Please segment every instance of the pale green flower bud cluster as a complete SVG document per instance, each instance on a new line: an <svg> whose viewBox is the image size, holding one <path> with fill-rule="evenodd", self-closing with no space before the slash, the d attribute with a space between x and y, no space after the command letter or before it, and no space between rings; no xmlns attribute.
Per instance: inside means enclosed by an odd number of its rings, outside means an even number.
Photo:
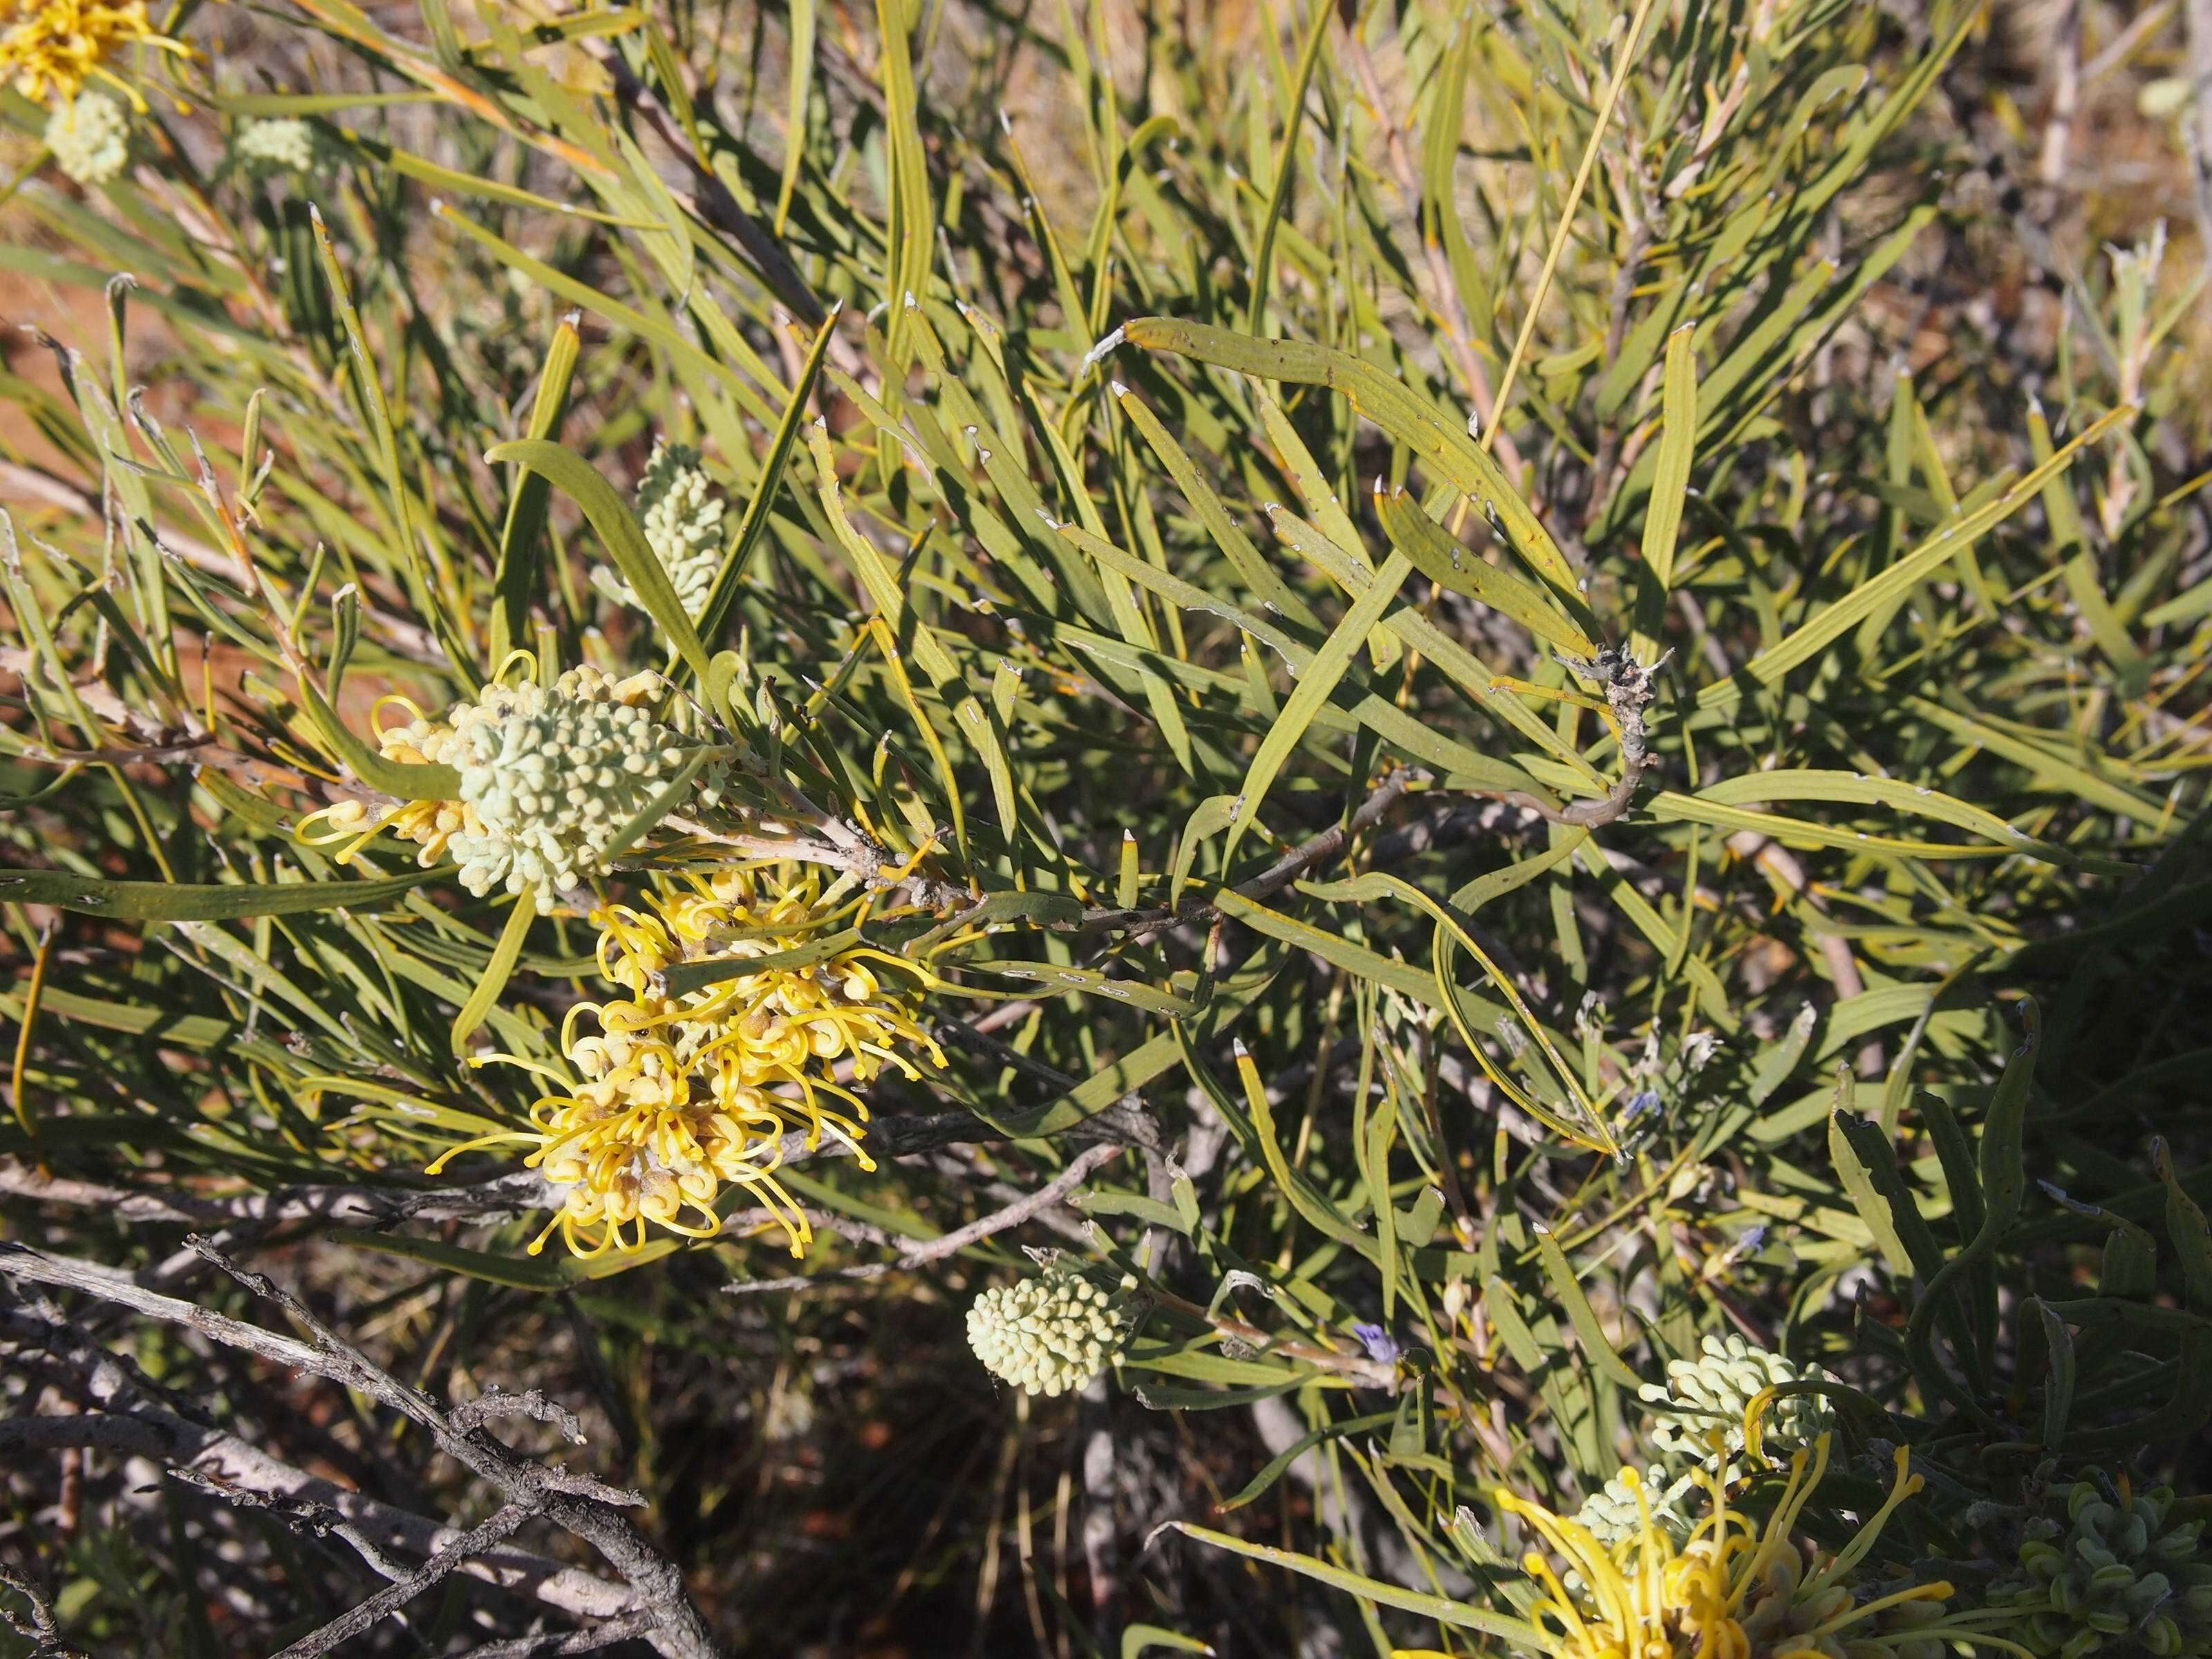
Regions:
<svg viewBox="0 0 2212 1659"><path fill-rule="evenodd" d="M2160 1659L2196 1659L2212 1653L2212 1562L2200 1545L2203 1522L2173 1521L2174 1494L2169 1487L2114 1498L2099 1483L2083 1480L2068 1492L2064 1522L2047 1516L2031 1521L2017 1552L2017 1572L1991 1585L1988 1605L2016 1609L2020 1622L2001 1632L2041 1656L2079 1659L2101 1652L2154 1655Z"/></svg>
<svg viewBox="0 0 2212 1659"><path fill-rule="evenodd" d="M1650 1465L1643 1476L1644 1498L1652 1524L1666 1534L1678 1550L1688 1541L1697 1520L1692 1510L1705 1500L1690 1474L1671 1475L1663 1465ZM1641 1533L1644 1521L1636 1494L1618 1474L1587 1498L1573 1519L1608 1548Z"/></svg>
<svg viewBox="0 0 2212 1659"><path fill-rule="evenodd" d="M113 99L88 91L53 109L46 129L45 142L62 173L79 185L90 187L106 184L121 174L128 161L129 126L127 113Z"/></svg>
<svg viewBox="0 0 2212 1659"><path fill-rule="evenodd" d="M1716 1468L1745 1449L1744 1416L1753 1400L1769 1387L1809 1381L1832 1382L1832 1376L1817 1366L1800 1368L1784 1357L1755 1346L1737 1334L1705 1337L1699 1358L1669 1363L1666 1386L1644 1384L1638 1392L1644 1402L1672 1409L1655 1422L1650 1439L1668 1459ZM1809 1448L1820 1433L1833 1426L1833 1409L1817 1395L1791 1395L1775 1401L1762 1413L1759 1424L1764 1453L1771 1462L1785 1462L1796 1450ZM1717 1431L1725 1437L1725 1452L1716 1455L1708 1437Z"/></svg>
<svg viewBox="0 0 2212 1659"><path fill-rule="evenodd" d="M993 1374L1032 1395L1056 1395L1081 1390L1101 1370L1123 1342L1128 1326L1105 1290L1078 1271L1054 1267L1032 1279L983 1291L966 1316L969 1346Z"/></svg>
<svg viewBox="0 0 2212 1659"><path fill-rule="evenodd" d="M305 173L312 171L318 159L314 134L307 122L295 117L250 120L240 127L234 141L233 154L240 163L251 167Z"/></svg>
<svg viewBox="0 0 2212 1659"><path fill-rule="evenodd" d="M1851 1610L1911 1588L1911 1579L1847 1578L1844 1582L1827 1582L1817 1565L1810 1573L1802 1557L1795 1549L1767 1553L1745 1587L1739 1620L1751 1659L1784 1659L1784 1656L1819 1656L1820 1659L1944 1659L1948 1648L1943 1626L1952 1613L1945 1598L1915 1599L1854 1618Z"/></svg>
<svg viewBox="0 0 2212 1659"><path fill-rule="evenodd" d="M723 557L725 501L700 464L700 452L689 447L657 444L639 486L637 500L644 537L665 570L687 616L696 617L706 603ZM615 602L642 610L644 605L629 583L615 570L602 565L592 571L593 586Z"/></svg>
<svg viewBox="0 0 2212 1659"><path fill-rule="evenodd" d="M447 718L452 734L437 756L460 771L460 799L474 817L450 843L463 885L479 896L501 884L511 893L532 882L541 913L554 908L556 892L605 871L605 856L617 834L683 765L690 743L644 705L661 687L657 676L641 675L618 683L586 666L564 673L550 690L535 684L488 687L474 705L462 705ZM720 774L702 778L702 790L711 805L720 787Z"/></svg>

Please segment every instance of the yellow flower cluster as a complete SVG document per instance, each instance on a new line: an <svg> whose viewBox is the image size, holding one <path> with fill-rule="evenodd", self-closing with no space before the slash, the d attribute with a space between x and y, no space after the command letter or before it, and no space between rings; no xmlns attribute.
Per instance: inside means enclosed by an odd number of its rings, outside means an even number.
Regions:
<svg viewBox="0 0 2212 1659"><path fill-rule="evenodd" d="M1630 1468L1619 1479L1636 1497L1641 1524L1609 1549L1584 1527L1508 1492L1497 1494L1500 1508L1523 1519L1565 1570L1533 1551L1522 1565L1543 1592L1535 1610L1559 1659L1923 1659L1950 1639L2010 1647L1976 1628L1973 1615L1947 1613L1953 1586L1939 1581L1863 1594L1853 1576L1891 1517L1922 1486L1902 1448L1896 1453L1896 1477L1885 1502L1840 1551L1807 1556L1797 1538L1797 1521L1827 1468L1831 1437L1822 1433L1812 1449L1795 1454L1786 1486L1762 1528L1729 1504L1725 1478L1702 1469L1694 1477L1709 1498L1706 1512L1680 1546L1654 1517L1642 1480Z"/></svg>
<svg viewBox="0 0 2212 1659"><path fill-rule="evenodd" d="M888 954L864 946L809 951L848 912L815 872L799 866L738 867L653 890L642 909L609 905L595 912L601 974L629 995L573 1008L563 1028L563 1049L583 1081L535 1103L532 1129L486 1136L443 1155L432 1171L463 1149L503 1140L536 1143L528 1158L562 1194L561 1208L529 1249L535 1255L556 1230L579 1256L641 1246L648 1222L689 1237L712 1237L722 1225L715 1205L726 1185L743 1188L765 1207L794 1255L802 1255L812 1234L806 1215L775 1177L788 1135L803 1133L811 1149L825 1133L851 1148L865 1170L874 1166L860 1146L867 1109L846 1084L867 1082L887 1066L920 1077L904 1047L941 1066L943 1052L910 1012L914 994L887 985L878 968L917 972ZM728 976L678 995L660 989L659 973L683 963L727 964ZM578 1035L586 1016L599 1031Z"/></svg>
<svg viewBox="0 0 2212 1659"><path fill-rule="evenodd" d="M349 862L351 854L383 830L419 845L418 866L429 869L443 860L453 836L465 831L481 834L483 827L472 803L460 800L421 799L408 801L378 817L360 801L349 799L303 817L296 832L312 845L346 840L352 843L337 856L336 862ZM415 717L404 726L374 729L378 749L383 759L404 764L456 764L459 758L459 724L427 719L407 699L388 696L377 704L392 703L407 708ZM450 720L464 723L481 713L473 703L458 704Z"/></svg>
<svg viewBox="0 0 2212 1659"><path fill-rule="evenodd" d="M134 108L144 109L143 100L131 86L106 66L126 46L141 44L187 56L189 48L158 32L149 18L145 0L109 3L105 0L0 0L0 79L11 80L18 91L33 100L45 100L51 92L57 105L75 99L90 78L102 78L127 94Z"/></svg>

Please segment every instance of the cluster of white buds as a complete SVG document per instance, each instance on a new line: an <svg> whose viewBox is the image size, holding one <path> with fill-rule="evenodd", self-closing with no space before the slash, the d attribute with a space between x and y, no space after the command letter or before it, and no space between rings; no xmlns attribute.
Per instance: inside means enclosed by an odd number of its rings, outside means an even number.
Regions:
<svg viewBox="0 0 2212 1659"><path fill-rule="evenodd" d="M306 121L293 117L249 120L240 128L233 143L233 155L247 167L306 173L313 170L319 156L313 131Z"/></svg>
<svg viewBox="0 0 2212 1659"><path fill-rule="evenodd" d="M1768 1388L1804 1382L1833 1382L1832 1375L1817 1366L1802 1367L1732 1333L1725 1338L1706 1335L1699 1358L1669 1363L1666 1386L1644 1384L1638 1394L1645 1402L1672 1409L1654 1425L1652 1442L1671 1459L1715 1468L1745 1449L1745 1417L1753 1400ZM1774 1401L1759 1418L1762 1450L1769 1461L1786 1462L1792 1452L1808 1447L1834 1422L1832 1408L1818 1395L1790 1395ZM1717 1432L1725 1437L1725 1453L1715 1453L1708 1437Z"/></svg>
<svg viewBox="0 0 2212 1659"><path fill-rule="evenodd" d="M115 100L100 93L84 92L72 100L58 104L52 112L45 133L45 143L62 172L78 185L91 187L106 184L122 173L129 157L129 122L125 110Z"/></svg>
<svg viewBox="0 0 2212 1659"><path fill-rule="evenodd" d="M706 603L723 557L725 501L702 466L700 453L692 447L657 443L638 489L637 500L645 538L663 567L687 616L696 617ZM611 567L599 566L592 572L593 586L614 602L642 610L644 605L629 583Z"/></svg>
<svg viewBox="0 0 2212 1659"><path fill-rule="evenodd" d="M1692 1474L1673 1475L1661 1464L1649 1466L1642 1479L1642 1504L1624 1475L1616 1475L1587 1498L1573 1519L1607 1547L1641 1534L1647 1516L1678 1548L1689 1540L1697 1522L1692 1510L1703 1498Z"/></svg>
<svg viewBox="0 0 2212 1659"><path fill-rule="evenodd" d="M617 835L683 766L690 744L679 732L656 720L647 704L663 690L659 676L647 673L618 682L588 666L564 673L553 687L494 685L448 717L452 738L438 745L438 757L460 771L460 799L473 818L450 840L463 886L480 896L499 884L514 893L533 882L541 913L553 908L556 892L605 871L605 856ZM720 791L720 768L702 776L701 794L710 802Z"/></svg>
<svg viewBox="0 0 2212 1659"><path fill-rule="evenodd" d="M1126 1316L1104 1290L1078 1270L1054 1266L1035 1278L983 1291L967 1315L967 1340L979 1359L996 1376L1030 1394L1054 1396L1083 1389L1121 1346L1128 1331Z"/></svg>

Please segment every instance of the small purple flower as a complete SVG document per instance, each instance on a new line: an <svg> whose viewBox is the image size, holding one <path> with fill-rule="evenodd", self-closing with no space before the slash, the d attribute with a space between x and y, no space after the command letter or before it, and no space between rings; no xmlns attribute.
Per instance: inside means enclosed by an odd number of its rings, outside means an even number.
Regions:
<svg viewBox="0 0 2212 1659"><path fill-rule="evenodd" d="M1647 1114L1657 1111L1662 1104L1660 1097L1656 1091L1645 1090L1634 1096L1626 1103L1624 1111L1624 1121L1631 1122Z"/></svg>
<svg viewBox="0 0 2212 1659"><path fill-rule="evenodd" d="M1368 1323L1354 1323L1353 1333L1362 1343L1369 1357L1378 1363L1395 1364L1401 1356L1401 1347L1382 1326Z"/></svg>

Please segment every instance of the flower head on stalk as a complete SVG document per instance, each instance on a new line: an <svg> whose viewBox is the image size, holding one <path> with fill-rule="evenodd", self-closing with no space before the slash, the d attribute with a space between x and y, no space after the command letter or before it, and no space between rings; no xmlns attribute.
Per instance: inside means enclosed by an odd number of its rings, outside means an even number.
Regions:
<svg viewBox="0 0 2212 1659"><path fill-rule="evenodd" d="M626 826L674 786L696 746L653 713L665 684L649 672L618 681L588 666L564 672L552 685L491 684L435 721L395 698L416 715L407 725L376 733L385 759L452 766L459 775L455 799L406 800L374 818L358 801L342 802L309 817L325 823L310 839L351 842L337 857L343 863L364 842L384 830L422 846L416 862L427 867L449 854L460 864L459 880L471 894L532 890L541 915L556 908L561 892L606 872L610 856ZM718 800L726 770L719 761L699 775L693 789L704 804Z"/></svg>
<svg viewBox="0 0 2212 1659"><path fill-rule="evenodd" d="M556 1229L580 1255L642 1245L649 1222L690 1237L711 1237L721 1226L716 1203L725 1187L741 1187L758 1199L796 1256L811 1237L807 1216L774 1177L792 1134L811 1150L825 1135L850 1149L864 1170L875 1167L862 1146L867 1107L848 1084L866 1082L888 1067L919 1079L916 1058L941 1066L944 1054L911 1011L916 993L901 981L916 971L884 951L824 937L849 910L814 871L781 863L662 880L637 908L608 904L593 912L601 974L628 994L572 1008L562 1026L562 1049L582 1082L535 1103L531 1129L500 1132L451 1149L432 1169L467 1148L515 1141L536 1146L527 1158L562 1195L558 1213L531 1248L535 1254ZM716 977L672 994L661 975L677 964L706 964Z"/></svg>
<svg viewBox="0 0 2212 1659"><path fill-rule="evenodd" d="M1498 1493L1498 1507L1521 1518L1547 1547L1524 1557L1524 1569L1540 1591L1535 1611L1561 1659L1926 1659L1942 1641L1963 1639L2008 1647L1982 1632L1972 1614L1948 1613L1949 1583L1868 1583L1856 1575L1891 1518L1922 1486L1900 1448L1888 1498L1838 1552L1809 1551L1798 1540L1797 1524L1826 1470L1832 1437L1825 1433L1794 1455L1784 1490L1762 1526L1729 1503L1728 1481L1714 1470L1699 1469L1692 1476L1707 1502L1683 1541L1655 1514L1643 1476L1624 1468L1618 1481L1636 1501L1638 1521L1608 1546L1583 1526L1509 1492Z"/></svg>

